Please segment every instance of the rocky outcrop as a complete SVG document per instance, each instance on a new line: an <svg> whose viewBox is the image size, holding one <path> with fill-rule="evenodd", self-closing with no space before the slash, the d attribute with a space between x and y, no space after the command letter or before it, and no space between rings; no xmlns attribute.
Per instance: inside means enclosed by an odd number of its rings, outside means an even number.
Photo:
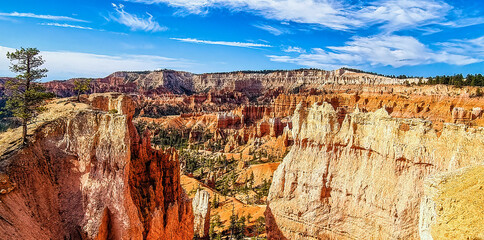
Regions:
<svg viewBox="0 0 484 240"><path fill-rule="evenodd" d="M159 150L151 149L149 137L139 137L131 121L134 111L134 104L128 97L117 94L95 95L88 98L94 109L85 108L61 114L36 129L31 144L13 152L3 153L0 163L0 171L5 173L16 186L14 190L6 194L0 195L0 237L7 239L191 239L193 235L193 216L191 203L180 185L180 169L177 152L173 150ZM71 104L62 100L58 100L57 105ZM104 111L116 109L110 113Z"/></svg>
<svg viewBox="0 0 484 240"><path fill-rule="evenodd" d="M208 239L209 234L210 222L210 195L207 191L199 189L192 200L192 204L194 216L194 233L201 239Z"/></svg>
<svg viewBox="0 0 484 240"><path fill-rule="evenodd" d="M424 191L425 195L422 199L420 207L420 218L419 223L420 237L422 240L445 239L484 239L484 216L482 216L484 201L484 185L482 182L484 175L484 164L458 170L449 173L437 174L426 179L424 187Z"/></svg>
<svg viewBox="0 0 484 240"><path fill-rule="evenodd" d="M266 213L266 222L268 237L272 239L419 239L419 211L421 200L424 195L424 179L428 176L482 163L481 149L484 149L484 128L473 128L457 124L444 124L440 132L434 129L430 121L418 119L400 119L392 118L384 107L374 112L362 112L357 106L352 113L346 114L342 122L335 108L329 102L305 108L301 105L297 106L293 118L293 133L294 144L290 151L276 171L271 185Z"/></svg>
<svg viewBox="0 0 484 240"><path fill-rule="evenodd" d="M261 137L268 136L277 138L283 134L284 128L288 127L292 127L292 123L286 119L281 120L280 118L268 118L270 119L263 120L256 124L256 133L254 137Z"/></svg>

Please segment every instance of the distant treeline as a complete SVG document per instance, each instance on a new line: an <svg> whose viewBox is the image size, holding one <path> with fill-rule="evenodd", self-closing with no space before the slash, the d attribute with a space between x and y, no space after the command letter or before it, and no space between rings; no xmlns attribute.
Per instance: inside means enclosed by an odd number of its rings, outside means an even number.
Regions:
<svg viewBox="0 0 484 240"><path fill-rule="evenodd" d="M373 72L365 71L357 69L350 68L344 67L340 69L342 69L353 72L360 73L370 74L379 76L391 78L404 79L416 78L423 79L423 77L414 76L398 75L399 76L393 75L386 75Z"/></svg>
<svg viewBox="0 0 484 240"><path fill-rule="evenodd" d="M476 75L469 74L465 77L461 74L455 74L457 75L449 76L445 75L432 77L429 77L428 80L427 84L436 84L453 85L458 87L463 86L484 86L484 76L481 74L474 74Z"/></svg>
<svg viewBox="0 0 484 240"><path fill-rule="evenodd" d="M282 72L301 71L305 71L309 70L314 71L325 71L325 70L314 68L298 68L300 69L284 70L245 70L226 72L222 72L204 73L205 74L234 74L238 73L251 74L267 74L277 72Z"/></svg>
<svg viewBox="0 0 484 240"><path fill-rule="evenodd" d="M474 75L470 74L465 77L461 74L457 74L452 76L443 75L441 76L429 77L427 82L422 81L424 78L420 76L394 75L388 75L351 68L346 67L342 67L341 69L357 73L362 73L391 78L402 79L420 79L419 84L439 84L459 86L484 86L484 76L481 74L476 74ZM226 72L204 73L207 74L235 74L239 73L250 74L268 74L276 72L304 71L326 71L321 69L315 68L298 68L300 69L286 70L247 70ZM147 74L152 71L125 71L129 73ZM153 72L170 71L175 71L168 69L158 69Z"/></svg>

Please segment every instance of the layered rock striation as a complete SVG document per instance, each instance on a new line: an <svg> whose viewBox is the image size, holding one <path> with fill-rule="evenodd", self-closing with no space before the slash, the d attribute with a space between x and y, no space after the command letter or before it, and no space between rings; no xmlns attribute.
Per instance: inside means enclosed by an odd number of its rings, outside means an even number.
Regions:
<svg viewBox="0 0 484 240"><path fill-rule="evenodd" d="M6 194L0 194L0 238L5 239L193 239L193 216L191 203L180 185L180 168L177 152L173 150L159 150L151 149L149 137L140 138L131 122L135 108L131 99L120 94L92 95L88 102L93 106L63 113L35 129L31 143L26 147L3 153L0 163L0 171L5 173L17 187ZM72 104L58 100L57 105ZM114 108L118 113L106 113Z"/></svg>
<svg viewBox="0 0 484 240"><path fill-rule="evenodd" d="M315 88L319 89L327 85L335 85L358 84L371 85L394 84L404 84L405 82L416 83L419 79L399 79L364 73L358 73L342 69L331 71L305 69L300 70L259 72L241 72L219 73L194 74L186 72L167 70L139 72L116 72L104 78L96 79L91 83L92 92L96 93L109 92L116 92L142 94L148 96L157 96L169 93L178 94L187 94L207 92L211 90L215 90L222 89L226 91L242 92L249 96L258 96L267 91L281 88L287 90L297 90L301 88ZM46 87L58 95L65 97L74 95L73 84L75 79L64 81L53 81L45 84Z"/></svg>
<svg viewBox="0 0 484 240"><path fill-rule="evenodd" d="M283 94L279 95L274 101L274 115L278 117L284 117L292 115L298 104L302 104L303 108L309 107L315 103L326 102L330 103L337 112L340 117L340 122L343 120L348 112L353 112L357 107L363 112L374 111L383 108L393 117L400 118L420 118L432 121L434 128L439 129L443 128L443 123L448 122L484 126L484 98L480 97L459 96L429 95L417 93L405 93L405 90L395 87L389 91L384 93L376 92L355 92L347 93L331 92L316 94L293 94L289 95ZM440 89L441 86L432 86L428 89ZM411 87L406 90L410 91Z"/></svg>
<svg viewBox="0 0 484 240"><path fill-rule="evenodd" d="M300 104L296 107L292 120L294 145L274 174L269 194L266 215L267 234L270 239L419 239L419 215L421 201L424 195L424 179L434 174L441 173L479 164L483 161L481 151L484 147L484 127L471 128L464 125L448 123L443 125L441 131L434 130L430 121L417 119L392 118L384 107L374 112L362 112L357 106L352 113L345 114L343 120L334 107L328 103L310 105L307 109Z"/></svg>

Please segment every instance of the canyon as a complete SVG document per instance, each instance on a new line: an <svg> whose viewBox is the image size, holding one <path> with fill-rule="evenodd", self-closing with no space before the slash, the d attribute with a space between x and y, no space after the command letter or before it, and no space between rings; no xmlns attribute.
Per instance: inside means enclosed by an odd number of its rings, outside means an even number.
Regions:
<svg viewBox="0 0 484 240"><path fill-rule="evenodd" d="M418 84L426 79L399 79L341 69L333 71L302 69L303 70L197 74L168 70L148 72L116 72L106 77L92 80L90 94L81 96L81 103L74 100L73 79L43 83L45 87L60 97L49 101L46 111L29 124L30 144L24 147L20 145L20 129L13 128L0 134L0 238L13 239L200 239L234 238L293 239L483 239L484 220L479 213L484 203L483 177L484 123L484 98L478 94L481 88ZM5 79L0 79L0 91Z"/></svg>

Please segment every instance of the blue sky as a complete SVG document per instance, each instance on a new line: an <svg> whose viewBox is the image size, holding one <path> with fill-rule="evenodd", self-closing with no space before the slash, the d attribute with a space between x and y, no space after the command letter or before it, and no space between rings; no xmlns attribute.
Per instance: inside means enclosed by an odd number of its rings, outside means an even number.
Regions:
<svg viewBox="0 0 484 240"><path fill-rule="evenodd" d="M21 47L37 47L44 57L49 72L46 80L63 79L75 77L103 77L115 71L128 70L152 70L164 68L189 71L197 73L242 70L317 68L331 70L346 66L385 74L429 76L438 74L471 73L484 73L484 2L460 0L376 0L372 1L352 0L130 0L120 1L78 0L74 1L34 0L3 1L0 5L0 76L12 76L5 53Z"/></svg>

